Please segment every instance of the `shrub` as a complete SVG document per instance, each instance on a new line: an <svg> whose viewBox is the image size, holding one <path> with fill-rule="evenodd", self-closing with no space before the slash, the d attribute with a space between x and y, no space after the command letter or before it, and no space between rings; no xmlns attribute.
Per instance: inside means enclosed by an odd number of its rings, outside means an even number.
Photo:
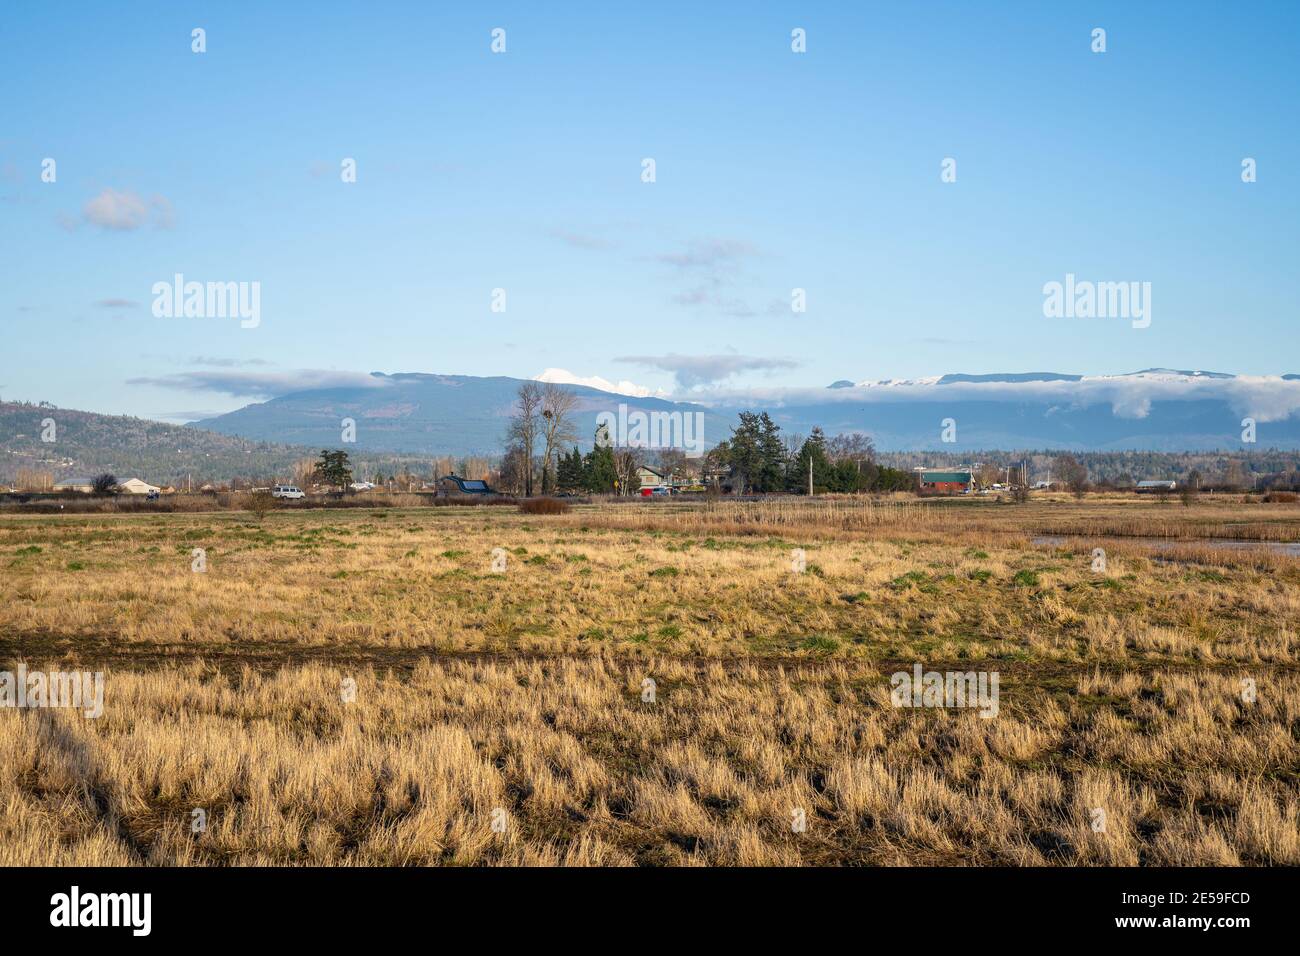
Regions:
<svg viewBox="0 0 1300 956"><path fill-rule="evenodd" d="M1273 491L1265 495L1263 500L1267 503L1296 503L1299 497L1296 492L1280 491Z"/></svg>
<svg viewBox="0 0 1300 956"><path fill-rule="evenodd" d="M256 521L260 523L267 513L275 509L277 505L276 501L269 491L260 490L251 493L245 502L247 510L251 513Z"/></svg>
<svg viewBox="0 0 1300 956"><path fill-rule="evenodd" d="M570 506L564 501L549 497L527 499L519 504L519 509L522 513L532 515L552 515L565 514L570 511Z"/></svg>

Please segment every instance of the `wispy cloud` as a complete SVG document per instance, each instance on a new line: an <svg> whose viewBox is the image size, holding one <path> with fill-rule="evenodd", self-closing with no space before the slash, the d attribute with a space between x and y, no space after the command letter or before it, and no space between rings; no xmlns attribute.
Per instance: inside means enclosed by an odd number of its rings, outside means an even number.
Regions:
<svg viewBox="0 0 1300 956"><path fill-rule="evenodd" d="M772 371L797 368L799 363L789 359L779 358L767 358L734 354L708 355L684 355L671 353L660 356L623 356L614 360L658 369L672 373L679 387L689 389L721 382L741 372L754 371Z"/></svg>
<svg viewBox="0 0 1300 956"><path fill-rule="evenodd" d="M97 307L104 308L133 308L139 305L137 301L121 298L107 298L98 300L94 303Z"/></svg>
<svg viewBox="0 0 1300 956"><path fill-rule="evenodd" d="M700 286L676 294L670 298L674 304L691 307L709 307L720 313L734 317L743 318L753 317L758 313L742 298L720 294L715 288Z"/></svg>
<svg viewBox="0 0 1300 956"><path fill-rule="evenodd" d="M597 236L558 229L554 229L549 233L552 237L574 248L592 251L598 251L612 249L616 245L613 241Z"/></svg>
<svg viewBox="0 0 1300 956"><path fill-rule="evenodd" d="M165 197L158 195L146 198L130 190L121 191L106 187L101 193L86 202L82 209L82 217L85 222L113 231L131 231L148 224L168 229L173 223L172 204Z"/></svg>
<svg viewBox="0 0 1300 956"><path fill-rule="evenodd" d="M736 270L744 259L756 257L760 254L756 246L747 241L734 239L707 239L691 241L683 250L657 255L656 260L683 270L703 270L713 274Z"/></svg>
<svg viewBox="0 0 1300 956"><path fill-rule="evenodd" d="M691 241L679 250L655 255L655 261L673 268L674 272L689 280L689 286L669 297L673 304L690 308L705 308L734 317L752 317L758 313L745 300L730 289L743 271L744 261L761 256L759 249L747 240L716 238Z"/></svg>
<svg viewBox="0 0 1300 956"><path fill-rule="evenodd" d="M203 366L225 368L256 366L268 366L274 364L260 358L242 359L201 356L193 356L186 360L186 364L194 366Z"/></svg>
<svg viewBox="0 0 1300 956"><path fill-rule="evenodd" d="M299 369L270 372L206 371L185 372L161 376L130 378L125 383L129 385L158 387L183 391L219 393L242 398L272 398L300 391L333 388L380 388L386 385L385 379L365 373L333 370Z"/></svg>

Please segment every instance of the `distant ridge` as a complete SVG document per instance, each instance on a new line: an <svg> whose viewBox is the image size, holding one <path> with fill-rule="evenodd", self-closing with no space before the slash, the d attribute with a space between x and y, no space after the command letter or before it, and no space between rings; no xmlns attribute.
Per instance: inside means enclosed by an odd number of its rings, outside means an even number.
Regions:
<svg viewBox="0 0 1300 956"><path fill-rule="evenodd" d="M965 374L854 383L844 378L827 387L792 390L749 398L734 395L708 406L653 397L628 396L584 385L563 385L578 396L578 447L589 449L599 411L636 410L704 414L706 447L727 438L740 410L767 411L787 435L806 435L819 426L826 435L864 431L883 453L939 449L961 457L979 450L1182 451L1300 449L1300 374L1237 377L1228 373L1151 368L1121 375L1089 376L1050 372ZM350 448L354 460L388 472L436 456L499 456L521 378L375 372L360 385L300 391L182 427L138 418L11 402L0 404L0 483L13 482L19 470L51 472L56 479L111 470L120 478L140 476L154 483L256 477L291 477L294 463L325 448ZM1244 445L1242 420L1256 417L1256 445ZM56 420L57 442L41 442L42 419ZM342 419L356 421L356 445L342 443ZM956 442L942 442L942 422L953 419Z"/></svg>
<svg viewBox="0 0 1300 956"><path fill-rule="evenodd" d="M957 422L955 448L1016 448L1192 450L1241 449L1241 419L1258 406L1260 447L1300 448L1300 397L1296 376L1242 378L1228 373L1151 368L1119 375L1083 375L1053 372L965 374L857 382L841 379L822 389L796 389L751 399L731 396L713 399L708 405L625 395L577 384L563 386L579 396L579 446L590 447L596 413L625 404L631 409L705 413L705 441L710 447L728 436L740 410L768 411L787 433L806 435L816 426L829 435L854 431L868 432L882 451L937 447L944 418ZM201 427L251 439L320 446L338 442L340 421L347 416L357 422L357 448L416 454L499 454L520 379L417 373L375 374L366 386L302 391L197 423Z"/></svg>

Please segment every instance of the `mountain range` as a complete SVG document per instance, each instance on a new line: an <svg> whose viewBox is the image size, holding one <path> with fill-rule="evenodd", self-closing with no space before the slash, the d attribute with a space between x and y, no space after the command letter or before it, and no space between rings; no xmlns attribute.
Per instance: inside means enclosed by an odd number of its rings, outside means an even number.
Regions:
<svg viewBox="0 0 1300 956"><path fill-rule="evenodd" d="M1028 448L1092 450L1144 449L1163 450L1251 449L1243 439L1243 419L1254 418L1257 446L1300 449L1300 375L1240 376L1219 372L1149 369L1125 375L1089 376L1050 372L979 375L952 374L910 380L838 381L825 388L713 393L695 403L611 392L584 385L565 385L578 396L577 431L585 448L591 444L598 414L619 409L703 414L705 442L710 446L727 437L741 410L768 411L785 432L806 435L817 425L827 434L867 432L881 450ZM373 372L365 385L296 392L193 423L195 427L254 440L320 446L339 443L343 418L354 420L359 449L431 455L500 453L520 378Z"/></svg>
<svg viewBox="0 0 1300 956"><path fill-rule="evenodd" d="M915 379L839 380L826 387L708 394L707 403L663 399L627 383L611 386L640 392L633 396L583 384L563 385L577 396L576 429L581 447L589 449L600 412L677 412L702 415L704 442L710 447L728 436L742 410L767 411L787 434L806 435L817 425L828 435L865 431L881 452L931 451L960 456L982 450L1189 451L1300 450L1300 375L1250 376L1191 370L1147 369L1125 375L1091 376L1046 372L983 375L949 374ZM292 474L292 464L325 448L344 448L344 419L355 422L355 459L389 472L439 456L499 456L521 378L374 372L358 385L300 390L180 427L138 418L11 402L0 404L0 481L14 482L19 471L50 472L57 478L109 471L171 483L192 476L209 480ZM56 422L56 441L42 441L45 419ZM1247 419L1253 419L1255 443L1246 442Z"/></svg>

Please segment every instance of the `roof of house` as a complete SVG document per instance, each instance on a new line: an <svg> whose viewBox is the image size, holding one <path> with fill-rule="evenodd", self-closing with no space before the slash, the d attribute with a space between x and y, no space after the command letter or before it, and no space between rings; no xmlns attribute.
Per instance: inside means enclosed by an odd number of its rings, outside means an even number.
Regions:
<svg viewBox="0 0 1300 956"><path fill-rule="evenodd" d="M664 473L656 469L649 466L642 465L638 467L638 473L643 472L647 472L661 478L664 477Z"/></svg>
<svg viewBox="0 0 1300 956"><path fill-rule="evenodd" d="M1175 480L1142 480L1137 483L1137 487L1172 487L1176 485Z"/></svg>
<svg viewBox="0 0 1300 956"><path fill-rule="evenodd" d="M485 480L465 479L455 475L448 475L442 477L439 481L449 481L455 484L462 493L470 493L491 494L492 490Z"/></svg>
<svg viewBox="0 0 1300 956"><path fill-rule="evenodd" d="M154 486L143 480L135 477L134 477L120 483L120 487L140 487L157 489L160 486Z"/></svg>
<svg viewBox="0 0 1300 956"><path fill-rule="evenodd" d="M947 483L970 483L973 479L971 473L964 471L942 471L922 470L921 475L922 482Z"/></svg>

